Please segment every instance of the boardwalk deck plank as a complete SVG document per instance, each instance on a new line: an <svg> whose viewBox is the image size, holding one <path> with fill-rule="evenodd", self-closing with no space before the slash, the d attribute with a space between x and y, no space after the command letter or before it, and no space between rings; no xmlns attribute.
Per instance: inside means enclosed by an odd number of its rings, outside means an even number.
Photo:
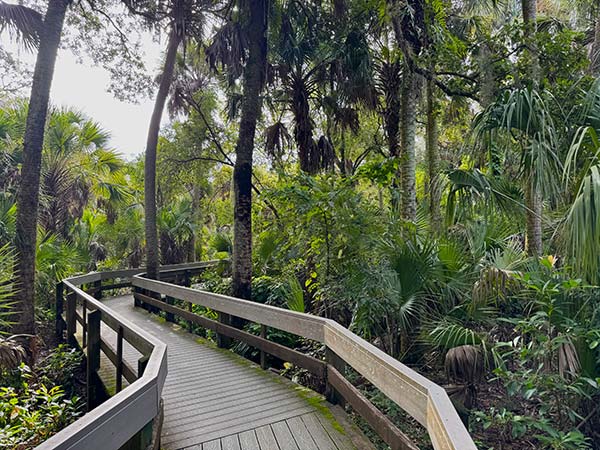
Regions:
<svg viewBox="0 0 600 450"><path fill-rule="evenodd" d="M256 433L259 443L261 450L286 450L283 448L279 447L272 430L269 424L256 429Z"/></svg>
<svg viewBox="0 0 600 450"><path fill-rule="evenodd" d="M298 446L295 441L287 424L284 420L273 424L271 426L276 439L280 447L289 450L299 450Z"/></svg>
<svg viewBox="0 0 600 450"><path fill-rule="evenodd" d="M238 434L241 446L241 450L260 450L259 444L254 430L249 430Z"/></svg>

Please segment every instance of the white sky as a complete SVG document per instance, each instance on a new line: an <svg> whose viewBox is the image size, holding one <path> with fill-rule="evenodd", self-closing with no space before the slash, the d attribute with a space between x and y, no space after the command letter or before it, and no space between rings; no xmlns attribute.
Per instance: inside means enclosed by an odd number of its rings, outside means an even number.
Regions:
<svg viewBox="0 0 600 450"><path fill-rule="evenodd" d="M153 106L153 99L144 99L138 104L123 102L113 97L106 89L109 83L109 75L102 67L94 67L88 60L81 64L77 63L75 56L68 50L60 49L58 57L51 92L51 103L56 106L68 106L81 111L98 123L111 134L110 146L120 152L129 161L144 151L148 126ZM154 42L149 35L143 38L143 50L146 54L144 60L150 73L154 76L160 63L161 45ZM35 58L35 54L19 49L9 41L4 32L0 37L1 44L21 60L29 62L32 68ZM169 120L165 110L163 117L163 124ZM24 92L25 97L30 93Z"/></svg>

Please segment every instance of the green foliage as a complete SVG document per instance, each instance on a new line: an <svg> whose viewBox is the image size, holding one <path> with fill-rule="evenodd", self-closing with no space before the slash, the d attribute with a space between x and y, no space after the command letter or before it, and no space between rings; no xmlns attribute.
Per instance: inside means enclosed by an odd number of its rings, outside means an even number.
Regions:
<svg viewBox="0 0 600 450"><path fill-rule="evenodd" d="M42 442L52 435L59 431L79 416L78 398L66 399L62 390L57 386L49 388L42 384L35 388L27 386L20 392L11 387L0 387L0 440L3 444L13 448L21 445L34 446Z"/></svg>

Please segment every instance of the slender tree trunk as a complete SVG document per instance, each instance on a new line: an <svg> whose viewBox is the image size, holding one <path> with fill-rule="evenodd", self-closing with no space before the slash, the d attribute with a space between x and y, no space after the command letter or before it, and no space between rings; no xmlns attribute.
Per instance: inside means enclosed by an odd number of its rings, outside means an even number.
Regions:
<svg viewBox="0 0 600 450"><path fill-rule="evenodd" d="M33 334L35 330L34 308L35 304L35 263L41 163L45 125L47 116L50 92L58 49L62 32L65 15L71 0L49 0L34 72L24 139L23 162L21 172L22 181L17 196L17 210L15 244L16 253L15 276L15 283L17 290L14 300L15 316L11 319L15 322L12 328L13 334Z"/></svg>
<svg viewBox="0 0 600 450"><path fill-rule="evenodd" d="M252 182L252 163L256 125L261 112L261 100L260 96L265 74L267 45L266 38L267 24L266 17L267 7L266 0L256 0L250 4L245 12L248 18L246 23L249 49L249 54L244 72L242 108L238 139L236 146L236 158L233 177L234 189L234 234L232 271L233 285L233 293L234 297L251 299L252 257Z"/></svg>
<svg viewBox="0 0 600 450"><path fill-rule="evenodd" d="M158 279L159 253L157 222L156 183L156 170L157 148L161 119L173 76L177 52L182 37L173 29L169 36L167 51L162 74L148 132L145 156L145 175L144 180L146 256L146 270L148 278Z"/></svg>
<svg viewBox="0 0 600 450"><path fill-rule="evenodd" d="M419 95L419 84L418 75L409 69L405 72L405 76L402 99L401 118L401 147L402 151L401 160L401 183L402 187L401 204L401 210L402 218L409 221L416 221L416 154L415 147L417 106Z"/></svg>
<svg viewBox="0 0 600 450"><path fill-rule="evenodd" d="M600 6L597 7L595 27L594 40L591 47L590 56L590 71L593 77L600 77Z"/></svg>
<svg viewBox="0 0 600 450"><path fill-rule="evenodd" d="M402 80L400 62L383 63L380 76L381 78L380 82L384 89L385 107L382 112L388 150L388 157L393 160L400 157L400 137L399 133L400 121ZM398 211L401 190L399 177L395 177L392 182L391 191L391 205L394 212Z"/></svg>
<svg viewBox="0 0 600 450"><path fill-rule="evenodd" d="M527 209L526 249L528 254L533 256L541 254L543 250L542 235L542 211L543 199L536 182L527 176L525 192L525 198ZM535 35L537 31L537 5L536 0L522 0L522 10L524 26L524 34L525 44L528 50L529 62L529 71L531 80L534 88L539 87L540 75L540 70L539 59L535 41Z"/></svg>
<svg viewBox="0 0 600 450"><path fill-rule="evenodd" d="M521 0L522 12L524 27L524 38L528 56L530 58L529 65L529 74L534 87L539 86L540 76L540 71L539 56L537 50L535 39L535 35L537 31L537 0Z"/></svg>
<svg viewBox="0 0 600 450"><path fill-rule="evenodd" d="M480 91L481 105L484 109L490 105L495 99L496 85L491 59L490 50L487 44L483 43L480 48L479 61L479 69L482 75L481 87Z"/></svg>
<svg viewBox="0 0 600 450"><path fill-rule="evenodd" d="M543 208L542 210L543 201L538 189L529 182L526 188L525 196L526 204L528 209L526 216L527 220L526 241L526 250L529 255L534 256L541 255L543 250L542 233L542 218Z"/></svg>
<svg viewBox="0 0 600 450"><path fill-rule="evenodd" d="M428 170L429 211L430 211L432 229L438 233L441 229L441 216L440 205L441 195L439 174L440 166L438 140L438 119L437 104L435 96L435 88L433 79L429 79L426 86L427 104L427 121L426 132L427 136L426 143L427 148Z"/></svg>
<svg viewBox="0 0 600 450"><path fill-rule="evenodd" d="M197 260L201 260L201 257L197 258L196 249L196 245L201 242L202 227L200 223L201 215L201 204L202 190L200 186L194 185L192 189L192 201L191 205L192 211L192 220L195 230L190 241L187 258L188 262L193 262Z"/></svg>
<svg viewBox="0 0 600 450"><path fill-rule="evenodd" d="M293 93L292 98L292 109L295 124L294 129L294 135L298 151L300 170L310 174L316 174L321 167L320 155L316 147L313 137L313 124L310 115L310 107L308 99L309 95L300 70L294 75L291 89Z"/></svg>

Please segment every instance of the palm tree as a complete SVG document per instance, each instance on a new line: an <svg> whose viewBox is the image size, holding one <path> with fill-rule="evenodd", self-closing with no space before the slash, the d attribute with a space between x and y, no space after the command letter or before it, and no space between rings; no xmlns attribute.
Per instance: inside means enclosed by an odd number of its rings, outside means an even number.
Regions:
<svg viewBox="0 0 600 450"><path fill-rule="evenodd" d="M558 139L555 125L545 93L526 88L507 91L502 98L488 107L473 122L479 142L504 142L506 152L516 147L521 160L521 179L525 196L525 207L527 219L526 236L527 252L531 255L540 255L542 251L542 208L544 196L549 197L557 193L556 182L561 166L558 154Z"/></svg>
<svg viewBox="0 0 600 450"><path fill-rule="evenodd" d="M420 96L421 86L421 76L416 72L417 59L423 48L425 5L423 0L409 0L404 4L390 0L389 4L391 17L394 31L398 45L401 49L404 57L404 72L402 93L400 127L401 157L401 184L402 188L401 203L401 215L404 220L416 221L416 180L415 176L416 164L416 152L415 145L417 108Z"/></svg>
<svg viewBox="0 0 600 450"><path fill-rule="evenodd" d="M169 35L165 57L154 107L149 126L145 156L145 179L144 183L146 258L146 272L147 276L154 279L158 278L159 252L157 222L156 184L156 168L158 137L160 129L160 124L164 108L170 89L176 62L178 49L185 40L193 37L201 41L202 35L204 1L184 0L175 0L168 5L167 15L169 19Z"/></svg>
<svg viewBox="0 0 600 450"><path fill-rule="evenodd" d="M29 8L0 3L0 26L4 27L8 26L22 42L31 46L40 43L35 67L24 140L24 157L21 172L22 179L27 181L21 184L17 197L17 212L15 246L16 253L15 276L17 291L15 295L15 305L16 319L12 329L15 334L31 334L35 332L34 312L35 258L40 176L43 142L50 92L56 59L66 12L72 0L50 0L43 21L40 14Z"/></svg>
<svg viewBox="0 0 600 450"><path fill-rule="evenodd" d="M267 19L268 4L267 0L257 0L252 2L244 1L242 13L245 19L244 28L248 44L248 56L243 76L243 97L238 139L236 146L236 158L233 175L234 191L234 225L233 270L233 295L240 298L251 299L252 259L252 165L256 125L261 112L261 91L265 81L266 73L267 49Z"/></svg>

